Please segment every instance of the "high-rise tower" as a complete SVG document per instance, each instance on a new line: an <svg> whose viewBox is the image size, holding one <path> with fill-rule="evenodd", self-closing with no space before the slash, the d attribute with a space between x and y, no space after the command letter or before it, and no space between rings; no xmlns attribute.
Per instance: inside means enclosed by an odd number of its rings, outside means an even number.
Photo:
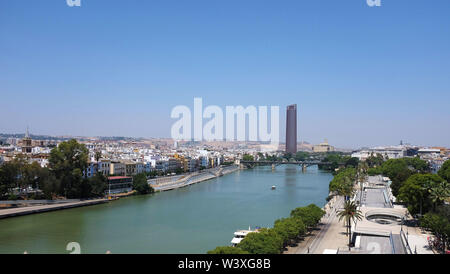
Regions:
<svg viewBox="0 0 450 274"><path fill-rule="evenodd" d="M295 103L294 105L290 105L287 107L286 120L286 152L289 153L295 154L297 151L297 106Z"/></svg>

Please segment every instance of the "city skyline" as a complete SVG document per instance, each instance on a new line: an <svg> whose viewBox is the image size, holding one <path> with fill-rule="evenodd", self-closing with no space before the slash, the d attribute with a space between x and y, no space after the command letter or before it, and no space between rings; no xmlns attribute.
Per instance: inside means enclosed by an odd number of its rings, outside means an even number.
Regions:
<svg viewBox="0 0 450 274"><path fill-rule="evenodd" d="M0 6L0 57L1 107L0 132L9 133L23 132L27 125L36 134L83 136L118 136L168 138L173 121L169 113L175 105L191 105L193 97L203 97L206 105L277 105L282 107L295 102L298 106L298 139L320 144L326 137L334 146L346 148L398 144L400 140L423 146L450 146L449 112L450 36L448 11L450 7L449 1L435 1L432 5L423 0L386 2L380 7L370 7L363 1L310 1L306 2L288 1L282 6L274 2L230 1L212 4L207 1L167 3L163 1L144 2L108 1L108 5L94 1L84 1L81 7L69 8L64 1L1 1ZM280 139L284 140L285 113L280 112Z"/></svg>

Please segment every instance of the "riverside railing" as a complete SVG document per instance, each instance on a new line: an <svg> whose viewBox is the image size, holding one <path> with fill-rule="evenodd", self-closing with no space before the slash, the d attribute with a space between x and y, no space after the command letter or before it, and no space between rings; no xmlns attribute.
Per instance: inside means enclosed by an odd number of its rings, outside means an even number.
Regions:
<svg viewBox="0 0 450 274"><path fill-rule="evenodd" d="M409 244L408 238L405 235L404 231L402 230L401 229L400 234L403 246L407 254L411 254L413 253Z"/></svg>

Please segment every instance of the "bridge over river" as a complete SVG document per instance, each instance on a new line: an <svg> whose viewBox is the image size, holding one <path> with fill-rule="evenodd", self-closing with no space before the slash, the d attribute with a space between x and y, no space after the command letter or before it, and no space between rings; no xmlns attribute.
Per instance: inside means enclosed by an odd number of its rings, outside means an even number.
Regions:
<svg viewBox="0 0 450 274"><path fill-rule="evenodd" d="M279 165L297 165L301 166L303 171L306 171L307 167L315 165L329 165L333 163L329 162L325 162L318 160L312 160L298 161L294 160L286 161L272 161L268 160L260 161L244 161L242 160L238 163L248 168L252 168L255 166L268 165L272 165L272 169L274 169Z"/></svg>

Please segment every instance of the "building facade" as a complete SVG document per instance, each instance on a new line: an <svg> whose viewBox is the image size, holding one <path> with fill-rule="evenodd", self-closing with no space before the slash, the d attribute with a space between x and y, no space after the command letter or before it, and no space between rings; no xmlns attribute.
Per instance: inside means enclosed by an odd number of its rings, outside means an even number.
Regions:
<svg viewBox="0 0 450 274"><path fill-rule="evenodd" d="M325 142L313 146L313 152L331 152L335 151L335 148L329 144L327 140L323 141Z"/></svg>

